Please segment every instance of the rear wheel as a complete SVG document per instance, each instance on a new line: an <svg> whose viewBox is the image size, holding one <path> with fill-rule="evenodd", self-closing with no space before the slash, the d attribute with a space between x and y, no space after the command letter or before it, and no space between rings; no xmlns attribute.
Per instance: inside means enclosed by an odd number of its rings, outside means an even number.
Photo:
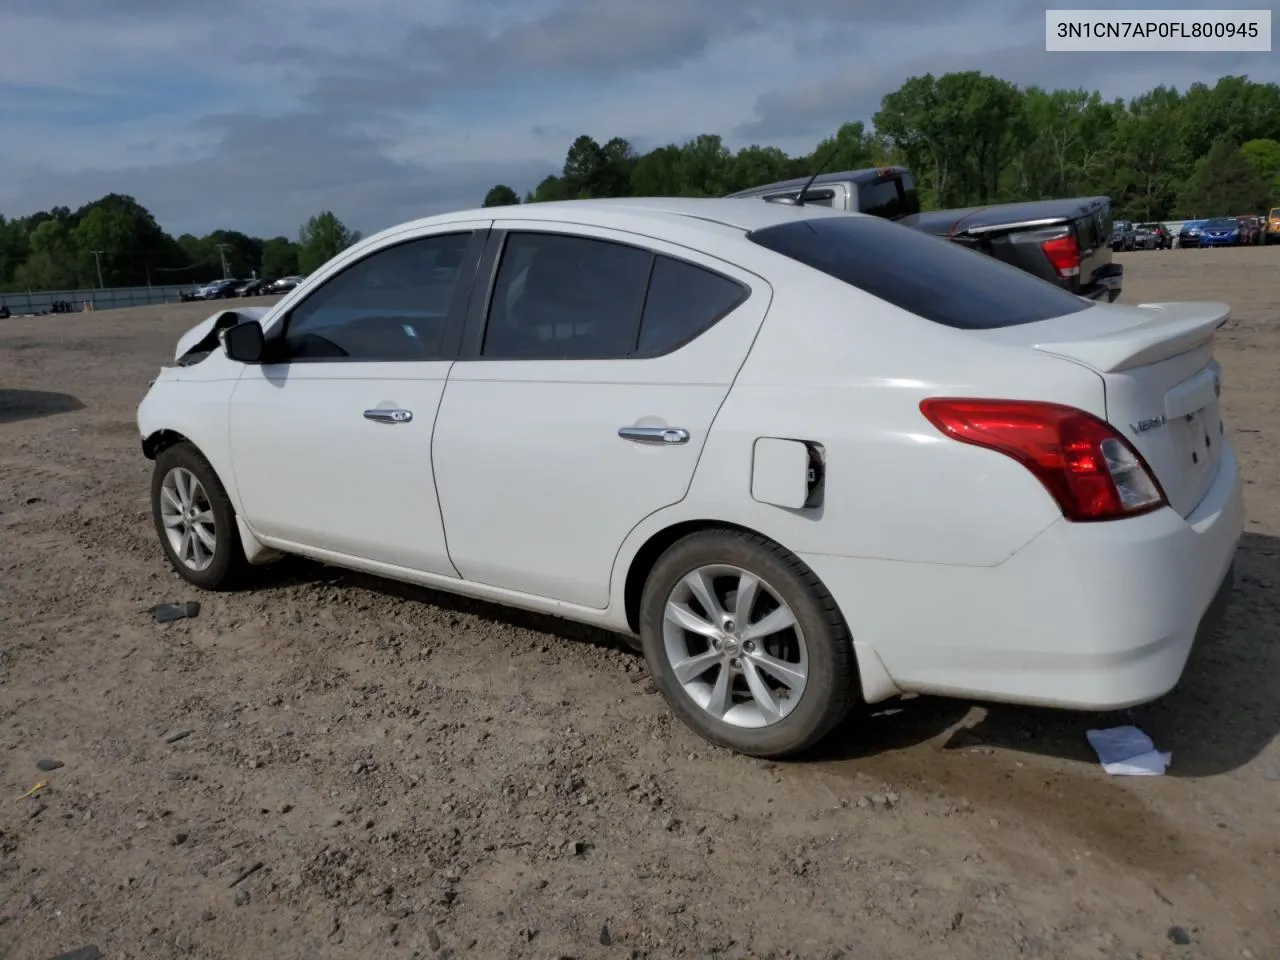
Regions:
<svg viewBox="0 0 1280 960"><path fill-rule="evenodd" d="M650 673L672 710L707 741L751 756L777 758L793 755L814 745L845 717L857 697L856 670L850 634L830 594L804 562L769 540L742 531L719 529L696 532L677 542L662 555L647 579L641 603L640 634Z"/></svg>
<svg viewBox="0 0 1280 960"><path fill-rule="evenodd" d="M184 441L166 449L157 456L152 476L151 493L154 524L163 549L171 565L182 578L193 585L210 590L226 589L239 583L248 568L235 519L235 511L216 473L194 445Z"/></svg>

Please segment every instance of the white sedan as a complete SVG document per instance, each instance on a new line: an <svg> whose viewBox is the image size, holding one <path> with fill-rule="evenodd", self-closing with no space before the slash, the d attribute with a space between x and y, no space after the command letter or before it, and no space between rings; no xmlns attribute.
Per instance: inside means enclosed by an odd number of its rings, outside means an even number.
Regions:
<svg viewBox="0 0 1280 960"><path fill-rule="evenodd" d="M274 306L217 313L184 336L137 411L144 453L153 460L154 523L168 560L189 583L216 590L285 553L601 626L639 640L652 675L671 708L704 739L751 755L778 757L802 751L833 729L854 705L917 692L1084 709L1120 708L1157 698L1175 686L1195 640L1222 607L1243 522L1241 477L1219 413L1220 376L1212 341L1229 310L1219 303L1096 305L979 253L878 218L753 200L636 199L534 204L433 216L382 232L344 251Z"/></svg>

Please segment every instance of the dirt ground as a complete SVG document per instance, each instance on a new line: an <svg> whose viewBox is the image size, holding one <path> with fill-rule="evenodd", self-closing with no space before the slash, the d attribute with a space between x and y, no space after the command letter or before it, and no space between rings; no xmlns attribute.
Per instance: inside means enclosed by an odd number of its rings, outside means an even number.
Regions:
<svg viewBox="0 0 1280 960"><path fill-rule="evenodd" d="M107 958L224 957L733 958L1280 958L1280 559L1280 248L1126 254L1126 301L1222 299L1236 311L1219 344L1228 422L1247 477L1248 526L1233 605L1220 635L1196 650L1180 687L1157 704L1107 717L916 698L854 717L814 759L780 766L709 748L669 716L637 659L594 633L302 563L271 572L254 592L201 596L165 568L147 508L149 465L140 454L134 408L180 333L210 311L201 304L0 321L0 848L0 958L39 960L92 944ZM1086 728L1132 721L1174 755L1166 778L1108 779L1085 741ZM160 625L147 612L154 603L199 600L198 618Z"/></svg>

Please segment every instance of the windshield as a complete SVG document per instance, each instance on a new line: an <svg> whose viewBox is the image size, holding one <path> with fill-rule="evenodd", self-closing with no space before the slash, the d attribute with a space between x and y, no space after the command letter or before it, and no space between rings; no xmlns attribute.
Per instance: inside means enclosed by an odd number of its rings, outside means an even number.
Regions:
<svg viewBox="0 0 1280 960"><path fill-rule="evenodd" d="M1082 312L1095 304L1050 282L955 243L877 217L843 216L781 223L749 233L747 238L763 247L819 271L922 318L958 329L996 329Z"/></svg>
<svg viewBox="0 0 1280 960"><path fill-rule="evenodd" d="M1221 218L1218 218L1207 221L1204 227L1212 229L1230 229L1237 227L1237 223L1234 219Z"/></svg>
<svg viewBox="0 0 1280 960"><path fill-rule="evenodd" d="M1275 218L1280 218L1280 207L1276 207L1278 208L1273 208L1270 212L1270 217Z"/></svg>

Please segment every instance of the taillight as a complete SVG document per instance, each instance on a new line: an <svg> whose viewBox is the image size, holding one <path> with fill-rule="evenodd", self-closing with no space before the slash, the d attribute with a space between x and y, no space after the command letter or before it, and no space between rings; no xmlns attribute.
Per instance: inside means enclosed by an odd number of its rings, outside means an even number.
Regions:
<svg viewBox="0 0 1280 960"><path fill-rule="evenodd" d="M1068 520L1083 522L1108 520L1139 515L1167 505L1165 494L1139 453L1108 423L1080 409L1046 402L959 398L930 398L920 402L921 411L941 432L958 441L999 452L1021 463L1036 476L1053 497Z"/></svg>
<svg viewBox="0 0 1280 960"><path fill-rule="evenodd" d="M1065 236L1044 241L1041 245L1043 251L1055 269L1059 277L1065 279L1079 276L1081 260L1079 245L1074 235L1069 234Z"/></svg>

